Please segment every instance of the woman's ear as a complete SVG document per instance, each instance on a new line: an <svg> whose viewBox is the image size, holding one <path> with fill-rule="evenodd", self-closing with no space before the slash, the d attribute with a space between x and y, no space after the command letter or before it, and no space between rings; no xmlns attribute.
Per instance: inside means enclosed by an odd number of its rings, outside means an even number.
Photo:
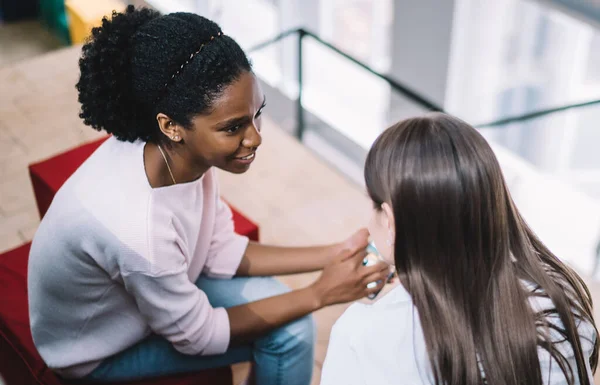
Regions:
<svg viewBox="0 0 600 385"><path fill-rule="evenodd" d="M162 113L158 113L156 117L161 132L174 142L178 142L181 140L181 136L178 131L179 129L178 125L170 118L166 115Z"/></svg>
<svg viewBox="0 0 600 385"><path fill-rule="evenodd" d="M382 205L382 210L384 214L384 219L385 223L384 224L388 230L388 243L393 246L395 239L395 220L392 208L386 201Z"/></svg>

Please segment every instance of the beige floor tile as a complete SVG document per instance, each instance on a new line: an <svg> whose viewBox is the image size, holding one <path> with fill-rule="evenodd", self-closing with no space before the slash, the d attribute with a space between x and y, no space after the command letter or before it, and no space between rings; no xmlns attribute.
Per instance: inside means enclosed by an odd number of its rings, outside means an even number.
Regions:
<svg viewBox="0 0 600 385"><path fill-rule="evenodd" d="M19 112L23 114L30 123L29 130L32 134L47 136L47 133L51 135L64 130L72 130L71 124L78 122L79 106L71 100L74 96L70 93L65 93L58 95L52 95L48 96L38 93L34 96L23 96L14 99L14 103ZM22 128L19 132L17 127L12 125L7 128L14 134L18 134L23 135Z"/></svg>
<svg viewBox="0 0 600 385"><path fill-rule="evenodd" d="M35 199L28 173L20 173L10 178L4 179L0 185L0 209L4 214L9 215L25 210L35 204Z"/></svg>
<svg viewBox="0 0 600 385"><path fill-rule="evenodd" d="M49 158L59 153L63 152L80 144L83 141L70 131L60 135L55 135L41 142L33 141L27 143L27 151L32 161L37 161Z"/></svg>
<svg viewBox="0 0 600 385"><path fill-rule="evenodd" d="M9 215L3 214L0 218L0 253L18 245L23 244L23 240L19 232L24 232L32 226L36 225L39 221L37 210L33 207L28 207L20 211Z"/></svg>
<svg viewBox="0 0 600 385"><path fill-rule="evenodd" d="M37 229L39 226L39 222L35 222L19 230L18 234L22 241L25 242L30 242L33 238Z"/></svg>
<svg viewBox="0 0 600 385"><path fill-rule="evenodd" d="M10 67L0 68L0 83L2 86L0 89L0 106L4 106L12 102L16 99L28 95L30 95L34 88L27 80L23 73L17 68L12 66Z"/></svg>
<svg viewBox="0 0 600 385"><path fill-rule="evenodd" d="M28 158L26 154L21 154L11 158L0 160L0 179L5 180L10 180L16 175L20 174L27 173L27 167L29 163Z"/></svg>
<svg viewBox="0 0 600 385"><path fill-rule="evenodd" d="M0 233L0 253L10 250L19 246L23 243L18 231L13 231L6 233ZM2 219L0 216L0 222Z"/></svg>
<svg viewBox="0 0 600 385"><path fill-rule="evenodd" d="M77 100L77 91L75 86L79 76L79 70L72 70L70 71L60 73L48 78L34 82L28 77L24 75L24 79L29 82L30 86L35 90L37 94L45 98L59 97L68 100ZM72 105L73 108L76 105Z"/></svg>
<svg viewBox="0 0 600 385"><path fill-rule="evenodd" d="M71 79L76 79L78 72L78 60L81 50L81 46L69 46L55 51L38 56L34 60L30 60L19 62L19 68L22 72L25 78L32 84L44 83L50 79L59 79L65 76L71 76Z"/></svg>
<svg viewBox="0 0 600 385"><path fill-rule="evenodd" d="M13 158L21 156L25 154L24 148L20 144L15 138L12 134L5 126L1 120L0 122L0 162L10 162Z"/></svg>

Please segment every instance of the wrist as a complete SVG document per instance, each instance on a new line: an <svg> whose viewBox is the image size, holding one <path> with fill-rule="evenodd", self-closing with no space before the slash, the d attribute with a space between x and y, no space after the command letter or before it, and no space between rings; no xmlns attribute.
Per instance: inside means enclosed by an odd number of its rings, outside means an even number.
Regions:
<svg viewBox="0 0 600 385"><path fill-rule="evenodd" d="M309 295L311 304L313 311L319 310L327 305L324 300L323 290L319 287L319 281L316 281L305 289Z"/></svg>
<svg viewBox="0 0 600 385"><path fill-rule="evenodd" d="M344 249L344 244L345 243L341 242L340 243L336 243L329 246L328 245L327 252L327 257L325 260L323 267L325 266L334 260L336 256L338 256Z"/></svg>

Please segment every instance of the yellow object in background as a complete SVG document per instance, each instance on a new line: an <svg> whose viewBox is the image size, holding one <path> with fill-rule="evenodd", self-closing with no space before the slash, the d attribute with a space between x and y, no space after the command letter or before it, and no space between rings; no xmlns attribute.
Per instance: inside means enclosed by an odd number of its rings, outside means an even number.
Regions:
<svg viewBox="0 0 600 385"><path fill-rule="evenodd" d="M69 21L69 32L72 44L83 44L91 33L91 29L101 25L102 18L106 16L110 18L113 10L120 12L124 11L126 6L124 2L117 0L65 0L65 7Z"/></svg>

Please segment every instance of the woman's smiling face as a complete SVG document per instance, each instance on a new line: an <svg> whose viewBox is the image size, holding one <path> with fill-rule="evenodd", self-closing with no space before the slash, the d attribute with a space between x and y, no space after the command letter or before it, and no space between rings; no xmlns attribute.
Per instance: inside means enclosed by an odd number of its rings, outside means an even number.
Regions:
<svg viewBox="0 0 600 385"><path fill-rule="evenodd" d="M256 151L262 142L261 133L261 117L262 111L265 106L265 97L254 74L250 72L244 72L239 78L224 89L219 97L215 100L209 113L196 116L192 120L192 130L181 130L181 136L194 163L207 168L214 167L233 173L240 174L246 172L256 156Z"/></svg>

